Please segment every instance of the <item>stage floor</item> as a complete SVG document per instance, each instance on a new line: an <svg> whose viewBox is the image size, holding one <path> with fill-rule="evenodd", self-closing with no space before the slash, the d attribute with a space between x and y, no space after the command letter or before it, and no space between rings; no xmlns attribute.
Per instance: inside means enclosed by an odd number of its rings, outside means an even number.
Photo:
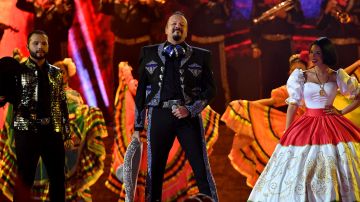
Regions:
<svg viewBox="0 0 360 202"><path fill-rule="evenodd" d="M245 178L239 173L231 166L230 161L227 156L229 154L231 147L234 133L223 124L220 124L219 129L219 138L215 144L213 152L210 157L211 166L216 183L218 191L219 197L220 202L245 202L250 194L251 188L246 185ZM111 161L111 150L113 138L113 135L110 131L111 128L109 127L109 136L104 140L106 145L107 153L105 164L105 168L104 173L95 185L91 188L93 195L93 202L117 202L117 196L112 192L107 189L104 185L105 180L109 173L109 169Z"/></svg>
<svg viewBox="0 0 360 202"><path fill-rule="evenodd" d="M220 124L219 129L219 138L215 144L213 152L210 158L211 167L214 175L218 191L219 197L220 202L245 202L250 194L251 188L247 186L246 187L245 178L232 167L229 160L227 156L229 153L232 143L234 133L223 124ZM103 174L97 182L96 184L91 187L93 202L117 202L119 197L108 189L107 189L104 184L109 173L111 160L111 149L113 142L113 138L112 127L108 127L109 135L104 141L106 146L107 153L105 161L105 169ZM8 202L1 194L0 196L0 201Z"/></svg>

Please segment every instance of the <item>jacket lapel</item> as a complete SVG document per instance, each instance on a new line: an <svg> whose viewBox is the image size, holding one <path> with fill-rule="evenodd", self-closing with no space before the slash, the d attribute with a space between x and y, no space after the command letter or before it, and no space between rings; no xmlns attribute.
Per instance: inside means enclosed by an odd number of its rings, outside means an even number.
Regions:
<svg viewBox="0 0 360 202"><path fill-rule="evenodd" d="M185 52L185 57L182 58L180 66L181 67L188 61L192 54L192 50L193 51L191 46L186 43L185 43L187 47L186 54Z"/></svg>
<svg viewBox="0 0 360 202"><path fill-rule="evenodd" d="M158 55L161 60L163 64L164 67L165 65L165 56L163 55L163 51L165 43L161 43L158 47Z"/></svg>

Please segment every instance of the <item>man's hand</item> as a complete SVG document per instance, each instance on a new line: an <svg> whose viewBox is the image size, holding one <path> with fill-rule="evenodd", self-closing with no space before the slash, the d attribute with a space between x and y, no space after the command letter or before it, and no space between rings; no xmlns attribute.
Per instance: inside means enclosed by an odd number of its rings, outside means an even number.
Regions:
<svg viewBox="0 0 360 202"><path fill-rule="evenodd" d="M64 146L65 150L70 150L74 149L74 143L72 139L68 139L64 140Z"/></svg>
<svg viewBox="0 0 360 202"><path fill-rule="evenodd" d="M252 57L255 59L259 58L261 55L261 49L260 49L256 47L255 47L253 48L252 49Z"/></svg>
<svg viewBox="0 0 360 202"><path fill-rule="evenodd" d="M280 10L274 14L276 15L275 16L278 18L285 19L287 16L287 11L283 9L281 10Z"/></svg>
<svg viewBox="0 0 360 202"><path fill-rule="evenodd" d="M175 106L175 104L172 108L172 111L173 115L179 119L187 117L189 114L189 112L186 107L182 106Z"/></svg>
<svg viewBox="0 0 360 202"><path fill-rule="evenodd" d="M133 135L132 133L132 138L134 138L138 139L139 143L140 141L140 135L139 131L134 131Z"/></svg>

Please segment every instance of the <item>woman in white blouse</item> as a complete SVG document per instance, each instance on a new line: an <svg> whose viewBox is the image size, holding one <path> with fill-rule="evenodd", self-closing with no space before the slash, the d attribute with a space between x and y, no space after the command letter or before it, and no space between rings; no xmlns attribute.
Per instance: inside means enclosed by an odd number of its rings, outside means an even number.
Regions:
<svg viewBox="0 0 360 202"><path fill-rule="evenodd" d="M343 116L360 105L359 95L360 87L356 78L350 76L342 69L334 70L337 58L334 46L329 39L322 37L313 42L310 46L310 60L314 64L314 68L304 71L298 69L293 72L288 79L287 86L289 96L287 100L288 106L286 122L286 130L267 165L250 194L249 201L356 201L360 201L360 129ZM342 94L355 100L343 109L336 109L333 104L338 88ZM299 105L305 105L306 111L303 116L294 121L295 114Z"/></svg>

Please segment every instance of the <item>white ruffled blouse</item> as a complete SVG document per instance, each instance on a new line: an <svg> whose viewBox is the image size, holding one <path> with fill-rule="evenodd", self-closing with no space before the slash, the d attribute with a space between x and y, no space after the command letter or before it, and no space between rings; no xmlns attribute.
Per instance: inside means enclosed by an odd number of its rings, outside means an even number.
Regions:
<svg viewBox="0 0 360 202"><path fill-rule="evenodd" d="M337 71L336 81L330 81L324 84L325 96L320 96L320 85L316 83L311 82L307 81L305 84L304 72L300 69L296 69L290 76L287 82L287 89L289 96L286 100L287 103L302 105L305 103L306 108L324 108L328 105L332 105L337 93L337 89L339 89L341 94L353 99L358 95L360 91L360 87L358 82L356 78L348 75L342 68Z"/></svg>

